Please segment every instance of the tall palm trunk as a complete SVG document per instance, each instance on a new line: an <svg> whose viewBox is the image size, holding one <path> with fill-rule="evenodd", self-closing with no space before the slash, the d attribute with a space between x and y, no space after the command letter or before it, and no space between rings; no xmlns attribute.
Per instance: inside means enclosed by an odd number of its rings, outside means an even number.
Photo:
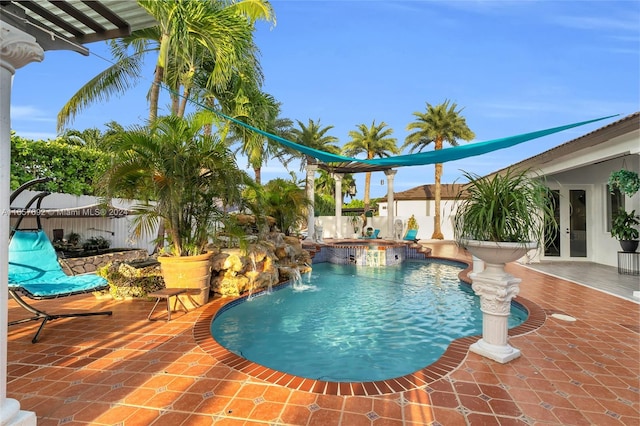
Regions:
<svg viewBox="0 0 640 426"><path fill-rule="evenodd" d="M153 123L157 119L160 87L163 77L163 68L158 65L156 65L154 76L154 80L150 90L149 101L150 104L149 109L149 123ZM165 227L164 220L160 219L158 229L155 248L154 249L154 253L158 252L164 247L165 239Z"/></svg>
<svg viewBox="0 0 640 426"><path fill-rule="evenodd" d="M371 172L367 172L365 175L365 179L364 198L364 205L365 213L368 209L369 211L370 201L370 196L371 176Z"/></svg>
<svg viewBox="0 0 640 426"><path fill-rule="evenodd" d="M152 84L149 95L149 123L153 123L157 119L160 91L160 87L164 77L164 68L158 63L155 68L153 84ZM166 232L164 220L160 219L157 234L156 245L154 249L154 253L158 252L164 247L165 239L165 232ZM168 36L164 33L161 39L161 51L162 49L162 42L167 42Z"/></svg>
<svg viewBox="0 0 640 426"><path fill-rule="evenodd" d="M191 95L191 92L189 88L185 88L182 97L181 102L180 100L179 105L177 108L177 115L180 117L184 117L188 100Z"/></svg>
<svg viewBox="0 0 640 426"><path fill-rule="evenodd" d="M213 97L207 97L205 101L205 105L207 109L212 110L213 110L215 106L215 102ZM210 136L212 133L213 124L211 123L205 125L203 131L206 136ZM225 138L225 137L221 136L221 137L224 142ZM225 135L226 137L226 132Z"/></svg>
<svg viewBox="0 0 640 426"><path fill-rule="evenodd" d="M442 163L435 163L435 192L434 196L435 200L434 225L434 230L431 238L441 240L445 238L441 230L441 211L440 207L441 201L441 180L443 167ZM443 138L436 138L435 143L435 150L441 150L443 146Z"/></svg>
<svg viewBox="0 0 640 426"><path fill-rule="evenodd" d="M435 203L434 226L434 230L431 238L441 240L445 238L441 230L441 211L440 207L441 201L441 182L442 170L443 168L441 163L437 163L435 166Z"/></svg>
<svg viewBox="0 0 640 426"><path fill-rule="evenodd" d="M155 70L153 83L150 90L149 99L149 122L151 123L155 121L157 117L158 113L158 109L160 88L161 83L163 79L164 70L161 66L157 65Z"/></svg>
<svg viewBox="0 0 640 426"><path fill-rule="evenodd" d="M258 185L261 185L261 167L254 167L255 180Z"/></svg>

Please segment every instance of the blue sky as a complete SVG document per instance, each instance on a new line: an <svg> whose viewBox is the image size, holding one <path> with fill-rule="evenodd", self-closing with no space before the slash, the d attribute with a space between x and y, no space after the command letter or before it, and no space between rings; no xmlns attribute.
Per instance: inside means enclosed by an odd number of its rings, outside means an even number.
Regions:
<svg viewBox="0 0 640 426"><path fill-rule="evenodd" d="M259 24L256 37L265 78L264 89L282 103L282 115L296 121L321 120L322 125L335 127L328 133L337 137L340 145L348 142L348 132L361 123L386 122L401 146L415 111L425 111L427 102L435 106L448 99L459 106L478 142L614 114L624 116L640 110L640 1L336 1L272 0L277 19L276 26ZM12 93L12 128L21 136L35 139L56 137L55 119L59 110L74 92L106 66L110 58L103 43L88 45L92 53L88 58L72 52L48 51L42 63L32 63L17 71ZM453 182L461 177L461 169L483 175L542 152L616 120L611 119L525 143L512 148L445 164L443 182ZM71 123L72 128L102 127L112 119L126 126L145 121L148 112L145 96L152 80L153 61L150 57L142 84L121 97L87 108ZM400 168L395 179L396 192L433 182L433 165ZM277 161L271 159L263 170L263 181L289 175ZM387 192L382 171L372 178L372 197L382 196ZM364 175L357 175L358 199L363 197ZM238 158L238 165L246 168L246 160ZM290 168L303 177L297 165Z"/></svg>

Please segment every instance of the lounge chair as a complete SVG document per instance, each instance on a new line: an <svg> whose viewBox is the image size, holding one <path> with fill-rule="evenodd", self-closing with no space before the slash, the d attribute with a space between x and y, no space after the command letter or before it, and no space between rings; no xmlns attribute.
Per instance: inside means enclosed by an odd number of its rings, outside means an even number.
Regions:
<svg viewBox="0 0 640 426"><path fill-rule="evenodd" d="M359 238L366 239L376 239L381 238L377 235L379 235L380 231L379 229L374 229L372 234L369 236L365 235Z"/></svg>
<svg viewBox="0 0 640 426"><path fill-rule="evenodd" d="M32 321L42 321L31 342L36 343L43 328L48 321L62 318L101 315L112 315L111 311L51 314L35 308L25 301L22 296L28 297L35 300L44 299L52 299L102 290L108 287L107 281L99 276L90 274L71 276L66 275L58 261L55 249L41 227L39 217L37 217L38 229L16 229L11 232L8 251L9 262L8 275L8 290L11 297L22 307L35 316L9 322L9 326ZM40 211L40 201L49 193L41 193L32 199L28 207L37 199L37 211Z"/></svg>
<svg viewBox="0 0 640 426"><path fill-rule="evenodd" d="M406 233L403 239L403 240L410 241L416 243L418 242L417 235L418 230L414 229L408 229Z"/></svg>

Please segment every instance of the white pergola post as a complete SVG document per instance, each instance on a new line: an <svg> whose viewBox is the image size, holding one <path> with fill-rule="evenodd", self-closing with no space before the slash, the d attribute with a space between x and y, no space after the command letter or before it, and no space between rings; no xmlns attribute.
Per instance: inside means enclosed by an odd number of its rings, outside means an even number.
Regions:
<svg viewBox="0 0 640 426"><path fill-rule="evenodd" d="M20 30L0 20L0 244L4 245L0 250L0 426L30 426L38 423L34 412L22 411L18 400L7 398L7 361L8 325L8 256L7 245L10 233L10 199L11 133L10 106L12 79L16 70L32 62L44 60L44 51L35 38Z"/></svg>
<svg viewBox="0 0 640 426"><path fill-rule="evenodd" d="M394 239L394 223L395 217L394 194L394 178L398 170L389 169L391 170L385 170L384 172L387 177L387 212L388 216L387 223L387 231L388 239Z"/></svg>
<svg viewBox="0 0 640 426"><path fill-rule="evenodd" d="M310 202L308 210L307 225L307 238L310 238L311 241L316 241L315 234L315 217L314 204L315 182L315 173L319 167L315 164L309 164L307 161L306 170L306 181L307 197Z"/></svg>
<svg viewBox="0 0 640 426"><path fill-rule="evenodd" d="M332 173L332 176L335 181L335 219L336 227L335 238L339 239L343 237L342 232L342 181L344 174L338 173Z"/></svg>

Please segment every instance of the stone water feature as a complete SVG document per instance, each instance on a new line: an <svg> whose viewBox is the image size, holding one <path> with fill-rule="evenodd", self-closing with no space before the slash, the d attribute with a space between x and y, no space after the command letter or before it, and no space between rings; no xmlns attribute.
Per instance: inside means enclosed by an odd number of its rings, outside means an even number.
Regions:
<svg viewBox="0 0 640 426"><path fill-rule="evenodd" d="M297 237L287 237L275 232L269 235L268 239L254 244L250 244L246 252L236 249L223 249L216 254L212 261L213 274L211 284L211 290L215 295L225 297L234 297L245 293L250 294L270 288L279 283L293 279L293 269L303 273L310 270L311 258L309 252L303 249L301 242Z"/></svg>
<svg viewBox="0 0 640 426"><path fill-rule="evenodd" d="M208 247L208 251L213 251L211 285L210 290L213 295L221 297L231 297L258 292L294 278L298 274L308 272L312 261L310 253L302 248L301 241L296 237L287 237L280 233L270 233L265 239L249 245L245 251L238 248L221 248L214 246ZM112 259L108 262L101 261L99 265L90 259L84 260L82 264L73 266L74 270L81 268L96 270L110 282L110 294L116 299L143 297L148 293L164 287L159 265L155 258L146 256L146 251L142 258L147 260L142 262L138 256L127 259Z"/></svg>

